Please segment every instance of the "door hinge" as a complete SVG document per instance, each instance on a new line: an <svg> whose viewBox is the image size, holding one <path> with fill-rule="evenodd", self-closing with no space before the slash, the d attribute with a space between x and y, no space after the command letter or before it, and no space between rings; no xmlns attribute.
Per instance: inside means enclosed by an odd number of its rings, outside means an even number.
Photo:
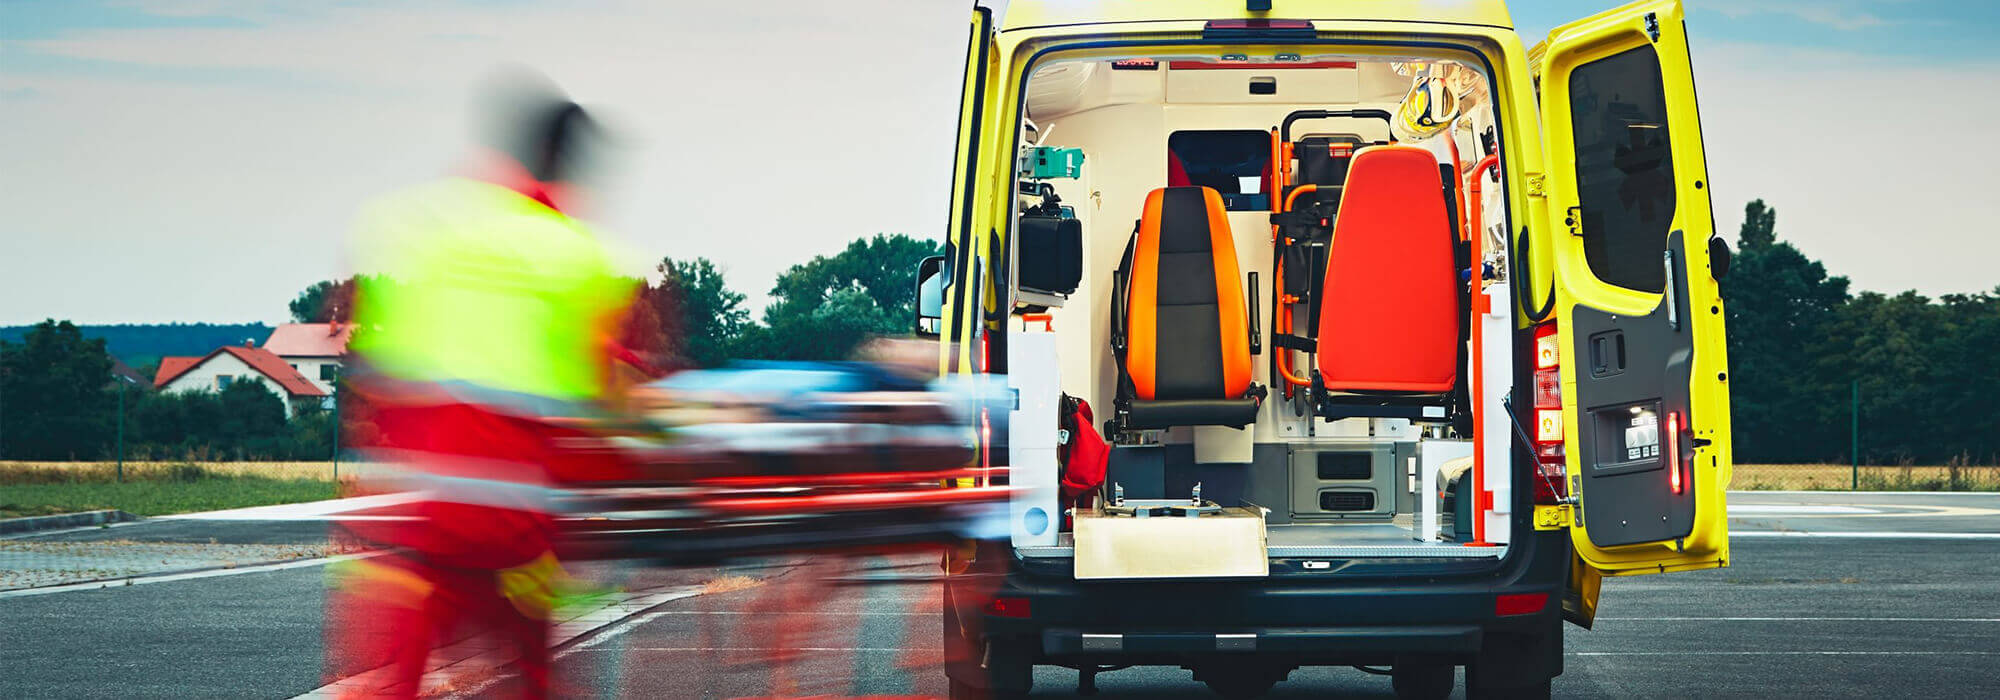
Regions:
<svg viewBox="0 0 2000 700"><path fill-rule="evenodd" d="M1567 209L1566 213L1565 224L1568 230L1571 235L1580 237L1583 235L1582 230L1582 210L1581 206L1572 206Z"/></svg>
<svg viewBox="0 0 2000 700"><path fill-rule="evenodd" d="M1658 19L1656 13L1648 12L1644 17L1645 30L1651 41L1656 42L1661 38L1660 29Z"/></svg>
<svg viewBox="0 0 2000 700"><path fill-rule="evenodd" d="M1538 530L1557 530L1566 528L1571 526L1571 508L1567 505L1535 505L1534 510L1534 527Z"/></svg>
<svg viewBox="0 0 2000 700"><path fill-rule="evenodd" d="M1528 174L1526 177L1526 192L1528 196L1540 198L1546 196L1545 183L1545 176L1541 174Z"/></svg>

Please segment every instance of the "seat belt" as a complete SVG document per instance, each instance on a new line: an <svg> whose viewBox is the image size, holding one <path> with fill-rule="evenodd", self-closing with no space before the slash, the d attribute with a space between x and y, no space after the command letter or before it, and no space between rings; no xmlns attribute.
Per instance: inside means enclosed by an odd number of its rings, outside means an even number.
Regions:
<svg viewBox="0 0 2000 700"><path fill-rule="evenodd" d="M1126 361L1128 340L1129 298L1127 286L1136 249L1136 238L1143 220L1135 220L1134 228L1122 255L1120 264L1114 273L1112 320L1113 328L1113 347L1118 376L1118 384L1114 401L1113 414L1107 421L1106 435L1115 441L1115 436L1121 432L1129 416L1131 403L1136 397L1136 387L1129 374Z"/></svg>

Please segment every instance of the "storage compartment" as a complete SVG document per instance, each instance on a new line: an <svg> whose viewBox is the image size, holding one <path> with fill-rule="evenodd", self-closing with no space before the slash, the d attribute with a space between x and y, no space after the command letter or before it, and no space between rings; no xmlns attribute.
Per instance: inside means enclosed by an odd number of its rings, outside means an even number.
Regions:
<svg viewBox="0 0 2000 700"><path fill-rule="evenodd" d="M1292 520L1299 521L1322 519L1352 519L1385 520L1395 515L1398 495L1397 443L1294 443L1289 450Z"/></svg>

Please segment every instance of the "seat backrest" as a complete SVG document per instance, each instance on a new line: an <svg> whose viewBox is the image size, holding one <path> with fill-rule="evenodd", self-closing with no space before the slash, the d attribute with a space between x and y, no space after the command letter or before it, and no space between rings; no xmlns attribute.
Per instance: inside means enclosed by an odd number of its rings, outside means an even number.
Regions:
<svg viewBox="0 0 2000 700"><path fill-rule="evenodd" d="M1154 190L1148 195L1135 239L1127 284L1127 354L1125 360L1136 398L1145 400L1241 398L1252 379L1245 303L1233 239L1221 197L1214 189L1203 187L1172 187Z"/></svg>
<svg viewBox="0 0 2000 700"><path fill-rule="evenodd" d="M1363 148L1352 158L1327 255L1317 328L1317 361L1326 387L1333 390L1441 393L1450 390L1456 381L1460 324L1465 323L1458 302L1458 279L1454 267L1454 233L1435 154L1413 146L1392 145Z"/></svg>

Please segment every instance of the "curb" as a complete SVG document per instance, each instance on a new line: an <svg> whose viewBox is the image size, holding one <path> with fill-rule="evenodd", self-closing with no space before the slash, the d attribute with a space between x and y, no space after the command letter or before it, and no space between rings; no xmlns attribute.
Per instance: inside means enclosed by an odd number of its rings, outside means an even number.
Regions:
<svg viewBox="0 0 2000 700"><path fill-rule="evenodd" d="M78 513L0 519L0 535L20 534L60 528L85 527L141 520L140 517L121 510L97 510Z"/></svg>

